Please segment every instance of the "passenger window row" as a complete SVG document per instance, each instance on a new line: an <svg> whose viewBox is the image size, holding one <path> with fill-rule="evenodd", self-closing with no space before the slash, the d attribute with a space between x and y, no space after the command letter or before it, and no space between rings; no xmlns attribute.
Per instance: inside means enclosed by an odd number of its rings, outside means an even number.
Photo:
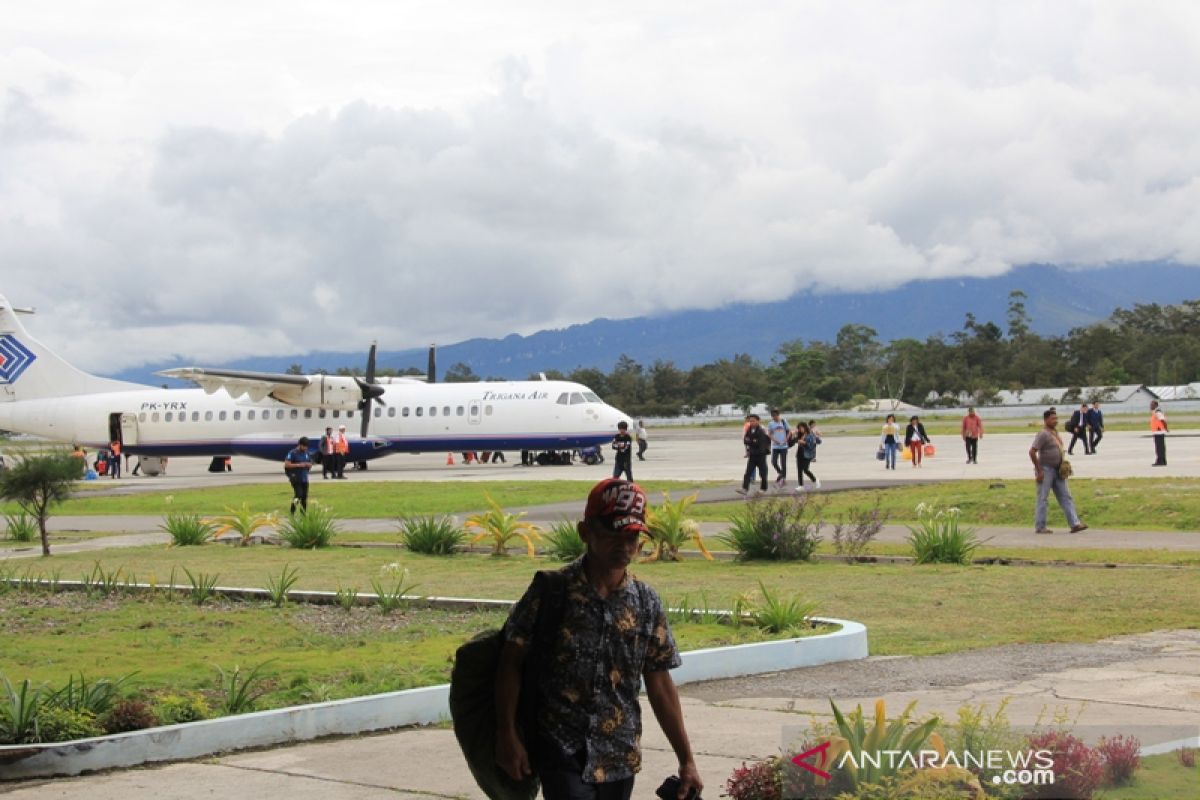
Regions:
<svg viewBox="0 0 1200 800"><path fill-rule="evenodd" d="M143 412L138 413L138 422L185 422L189 420L188 412ZM427 415L431 417L442 416L447 417L452 416L463 417L466 413L466 407L458 406L453 409L449 406L437 407L415 407L415 416L420 417ZM261 410L249 409L245 411L245 420L254 421L257 417L265 422L272 420L272 410L268 409ZM274 411L274 420L292 419L297 421L302 413L299 409L284 410L278 409ZM215 412L211 411L202 412L204 421L209 422L214 420L225 421L230 418L230 412L224 411ZM201 412L193 410L190 414L190 421L197 422L201 420ZM232 420L239 421L243 419L243 411L239 409L232 412ZM303 409L303 419L313 419L314 409ZM386 415L393 418L397 416L396 406L386 408ZM489 404L483 407L483 414L490 417L493 413L493 406ZM470 412L474 418L480 414L479 406L471 405ZM377 419L384 414L384 409L376 407L373 414ZM326 418L327 411L323 409L315 411L317 418ZM410 417L410 407L402 407L401 416ZM335 410L327 414L335 418L339 418L341 411ZM351 419L354 415L354 411L347 411L344 416Z"/></svg>

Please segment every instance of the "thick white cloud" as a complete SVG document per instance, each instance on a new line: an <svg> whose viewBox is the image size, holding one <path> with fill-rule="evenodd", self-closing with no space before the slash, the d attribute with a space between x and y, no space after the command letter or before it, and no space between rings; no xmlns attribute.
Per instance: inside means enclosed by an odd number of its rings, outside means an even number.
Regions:
<svg viewBox="0 0 1200 800"><path fill-rule="evenodd" d="M107 371L172 356L209 363L244 355L362 347L374 337L387 349L536 329L591 319L786 296L797 289L882 288L916 276L991 275L1023 262L1095 265L1118 260L1200 262L1200 6L1190 3L757 3L601 4L584 11L554 2L457 3L442 9L380 1L354 3L80 3L9 9L0 36L0 290L18 304L43 307L37 330L85 367Z"/></svg>

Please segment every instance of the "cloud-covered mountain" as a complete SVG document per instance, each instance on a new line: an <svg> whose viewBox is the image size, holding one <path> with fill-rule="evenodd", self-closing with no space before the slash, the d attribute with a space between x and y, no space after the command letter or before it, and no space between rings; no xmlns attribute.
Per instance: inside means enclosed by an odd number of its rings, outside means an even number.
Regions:
<svg viewBox="0 0 1200 800"><path fill-rule="evenodd" d="M1052 336L1108 317L1113 310L1141 303L1175 303L1200 297L1200 268L1161 264L1137 264L1075 272L1051 266L1024 266L997 278L954 278L914 281L885 292L824 294L800 293L784 301L753 304L740 303L717 309L617 320L604 318L562 329L544 330L528 336L511 335L500 339L473 339L438 347L439 372L461 361L482 377L522 378L542 370L597 367L607 371L623 353L646 365L660 359L684 368L745 352L768 362L782 342L794 339L831 341L843 324L858 323L874 327L882 341L961 330L968 311L980 322L992 321L1005 328L1009 293L1017 288L1027 294L1026 306L1036 332ZM367 343L360 352L326 352L239 360L218 366L279 372L298 362L308 371L363 365ZM383 341L378 363L382 367L425 369L426 349L390 350ZM151 372L179 364L175 362L121 373L121 379L160 384Z"/></svg>

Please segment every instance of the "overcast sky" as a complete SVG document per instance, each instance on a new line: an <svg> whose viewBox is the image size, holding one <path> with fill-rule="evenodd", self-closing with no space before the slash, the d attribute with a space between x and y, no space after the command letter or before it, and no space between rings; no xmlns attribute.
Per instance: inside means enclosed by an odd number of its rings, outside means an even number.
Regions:
<svg viewBox="0 0 1200 800"><path fill-rule="evenodd" d="M0 294L40 312L29 324L40 338L87 369L110 372L149 361L213 364L241 356L364 349L373 337L386 351L624 316L787 296L800 288L883 289L917 276L994 275L1017 263L1042 262L1086 266L1121 260L1200 262L1200 2L618 2L591 3L463 0L454 3L108 0L9 4L0 27Z"/></svg>

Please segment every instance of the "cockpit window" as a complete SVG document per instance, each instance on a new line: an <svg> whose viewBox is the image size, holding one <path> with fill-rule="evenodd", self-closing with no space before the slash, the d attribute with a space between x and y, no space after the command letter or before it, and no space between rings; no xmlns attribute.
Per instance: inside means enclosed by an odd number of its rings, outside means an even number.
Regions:
<svg viewBox="0 0 1200 800"><path fill-rule="evenodd" d="M563 392L565 393L560 394L557 400L557 404L568 405L569 403L569 393Z"/></svg>
<svg viewBox="0 0 1200 800"><path fill-rule="evenodd" d="M584 397L590 402L597 403L602 403L601 399L593 392L583 392Z"/></svg>
<svg viewBox="0 0 1200 800"><path fill-rule="evenodd" d="M577 392L573 392L570 396L570 402L572 405L577 404L582 404L586 402L582 394Z"/></svg>

